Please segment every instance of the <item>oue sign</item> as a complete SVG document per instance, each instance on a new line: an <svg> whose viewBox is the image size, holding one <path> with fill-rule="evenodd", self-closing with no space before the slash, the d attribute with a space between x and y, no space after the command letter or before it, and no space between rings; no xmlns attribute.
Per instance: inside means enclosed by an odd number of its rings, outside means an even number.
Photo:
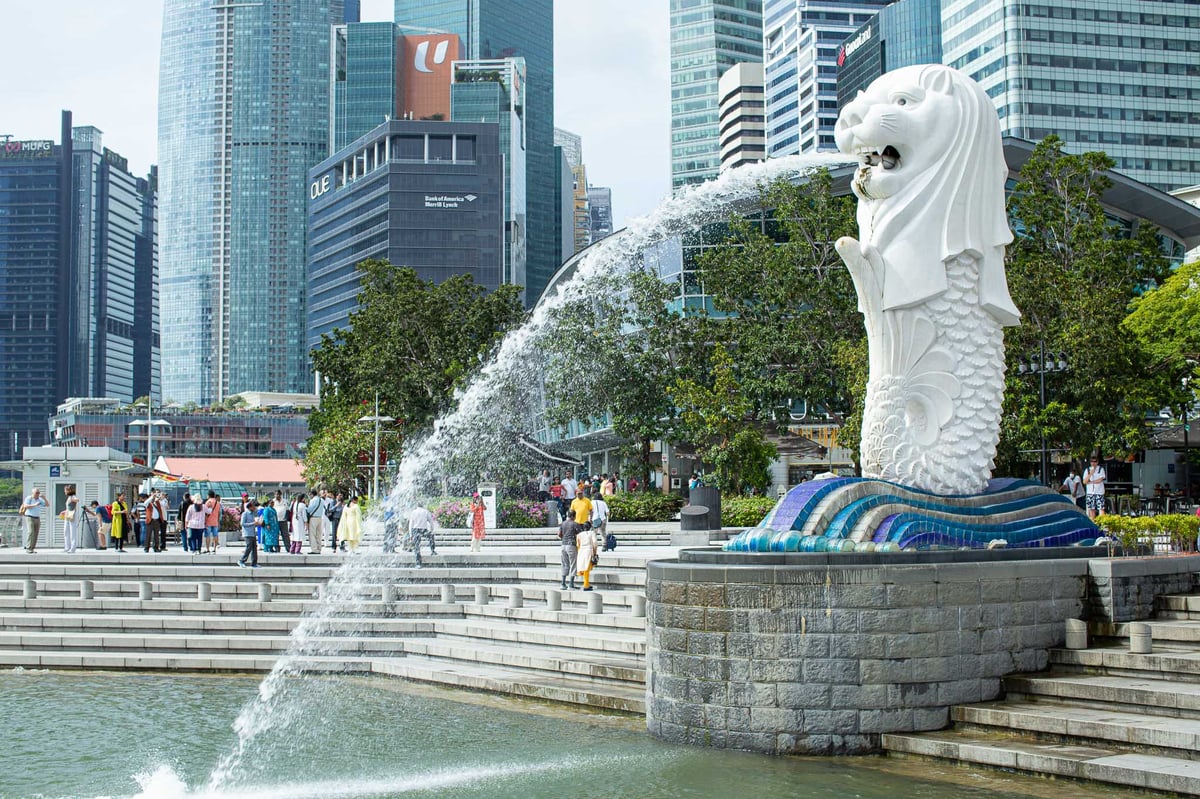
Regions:
<svg viewBox="0 0 1200 799"><path fill-rule="evenodd" d="M331 189L331 179L330 175L326 175L310 184L310 199L316 199Z"/></svg>

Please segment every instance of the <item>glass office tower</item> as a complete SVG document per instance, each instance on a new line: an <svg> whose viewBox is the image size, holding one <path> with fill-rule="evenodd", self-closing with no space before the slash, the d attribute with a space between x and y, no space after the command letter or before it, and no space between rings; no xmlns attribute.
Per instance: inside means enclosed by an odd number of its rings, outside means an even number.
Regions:
<svg viewBox="0 0 1200 799"><path fill-rule="evenodd" d="M762 35L763 15L763 0L671 0L670 35L671 79L671 169L673 190L717 177L720 163L718 132L719 99L718 82L721 75L734 64L741 62L761 62L763 57Z"/></svg>
<svg viewBox="0 0 1200 799"><path fill-rule="evenodd" d="M844 41L891 0L765 0L763 38L766 103L766 136L768 157L823 151L836 151L833 133L838 111L837 90L839 52Z"/></svg>
<svg viewBox="0 0 1200 799"><path fill-rule="evenodd" d="M526 299L533 303L560 265L559 232L556 227L555 158L554 151L553 0L527 0L517 3L507 0L395 0L395 21L406 33L429 29L456 33L462 38L466 59L480 60L520 57L525 60L528 80L526 118L527 146L528 221L526 271Z"/></svg>
<svg viewBox="0 0 1200 799"><path fill-rule="evenodd" d="M837 92L839 107L848 102L882 73L906 66L942 62L941 19L941 0L906 0L885 7L866 24L847 37L838 51Z"/></svg>
<svg viewBox="0 0 1200 799"><path fill-rule="evenodd" d="M130 175L125 158L102 146L101 131L89 126L73 128L71 112L61 113L61 142L5 138L0 143L0 459L20 458L20 447L48 443L47 418L67 396L104 395L127 403L147 394L158 396L154 170L147 179Z"/></svg>
<svg viewBox="0 0 1200 799"><path fill-rule="evenodd" d="M208 403L245 390L305 391L311 384L305 343L305 206L308 169L327 155L330 137L328 86L331 25L346 22L344 0L260 0L254 3L228 3L215 0L174 0L164 6L159 95L160 183L163 231L161 283L164 294L180 306L163 315L163 393L167 399Z"/></svg>
<svg viewBox="0 0 1200 799"><path fill-rule="evenodd" d="M945 0L942 11L943 62L964 71L981 83L996 105L1004 133L1037 142L1052 132L1077 150L1103 150L1115 159L1117 171L1164 191L1197 184L1200 163L1200 4L1125 0L1058 0L1034 4L1009 0Z"/></svg>

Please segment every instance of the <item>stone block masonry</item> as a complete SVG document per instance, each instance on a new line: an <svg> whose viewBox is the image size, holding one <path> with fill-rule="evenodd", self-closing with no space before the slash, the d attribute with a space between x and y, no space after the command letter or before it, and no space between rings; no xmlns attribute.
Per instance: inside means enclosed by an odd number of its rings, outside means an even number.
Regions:
<svg viewBox="0 0 1200 799"><path fill-rule="evenodd" d="M1066 618L1080 618L1088 601L1088 558L1099 554L1094 549L868 554L739 554L686 549L677 561L648 564L647 726L651 734L666 741L783 754L857 754L878 751L883 733L939 729L947 724L951 706L997 698L1002 675L1046 667L1049 648L1063 644Z"/></svg>

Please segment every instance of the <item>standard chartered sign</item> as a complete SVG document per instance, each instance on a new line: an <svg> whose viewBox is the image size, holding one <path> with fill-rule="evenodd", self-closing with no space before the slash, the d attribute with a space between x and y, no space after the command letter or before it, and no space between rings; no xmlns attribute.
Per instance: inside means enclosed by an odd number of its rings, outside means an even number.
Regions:
<svg viewBox="0 0 1200 799"><path fill-rule="evenodd" d="M471 194L464 195L424 195L424 208L436 208L451 209L460 207L463 203L471 203L478 199L477 195Z"/></svg>

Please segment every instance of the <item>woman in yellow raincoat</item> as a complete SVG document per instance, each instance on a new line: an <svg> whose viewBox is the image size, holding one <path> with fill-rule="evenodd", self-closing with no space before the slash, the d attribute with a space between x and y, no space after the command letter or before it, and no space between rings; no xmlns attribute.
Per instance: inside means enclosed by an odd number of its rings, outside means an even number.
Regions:
<svg viewBox="0 0 1200 799"><path fill-rule="evenodd" d="M110 537L114 544L117 551L124 551L124 545L126 534L131 528L129 521L129 507L126 501L124 492L119 492L111 506L112 518L112 524L110 532Z"/></svg>

